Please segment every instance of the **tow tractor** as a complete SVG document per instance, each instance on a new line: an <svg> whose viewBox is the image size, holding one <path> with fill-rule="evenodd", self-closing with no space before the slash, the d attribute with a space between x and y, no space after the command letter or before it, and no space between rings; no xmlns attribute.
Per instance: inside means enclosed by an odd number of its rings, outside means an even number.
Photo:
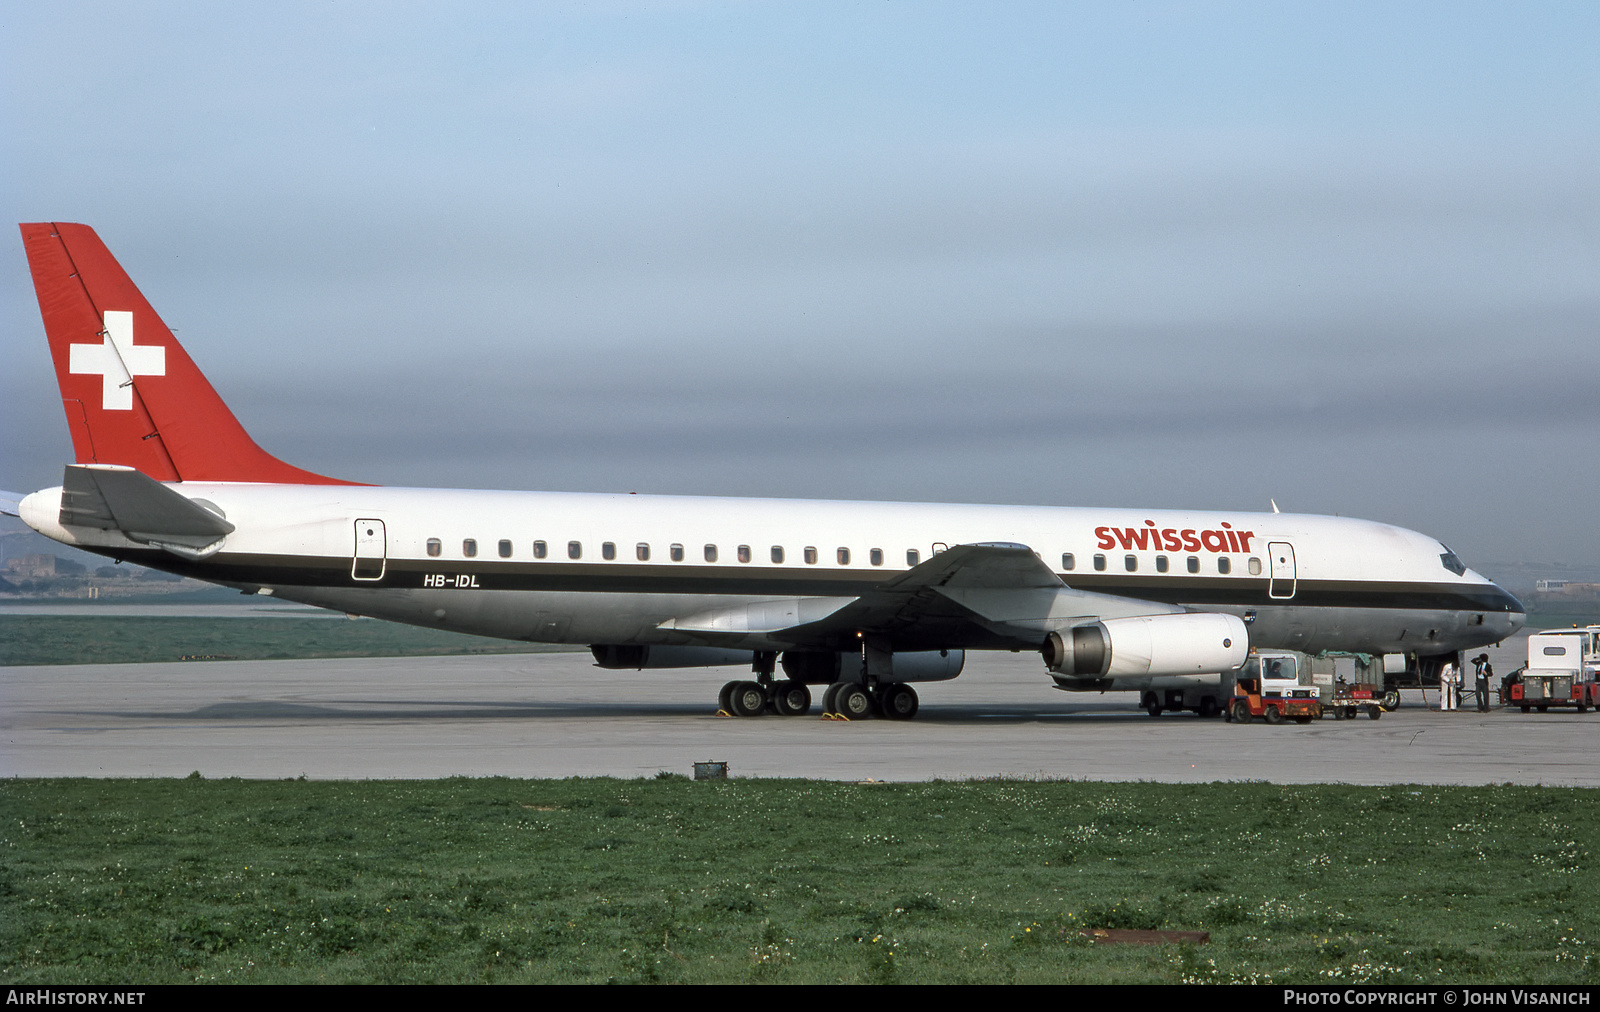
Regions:
<svg viewBox="0 0 1600 1012"><path fill-rule="evenodd" d="M1231 722L1248 723L1255 717L1261 717L1266 723L1276 725L1290 718L1299 723L1307 723L1322 716L1323 706L1316 685L1302 684L1299 655L1285 652L1261 652L1252 655L1238 672L1236 692L1230 700L1226 715Z"/></svg>
<svg viewBox="0 0 1600 1012"><path fill-rule="evenodd" d="M1575 706L1581 714L1592 707L1600 709L1600 626L1544 631L1531 635L1528 640L1528 664L1512 677L1507 705L1517 705L1524 714L1535 708L1541 713L1553 706Z"/></svg>

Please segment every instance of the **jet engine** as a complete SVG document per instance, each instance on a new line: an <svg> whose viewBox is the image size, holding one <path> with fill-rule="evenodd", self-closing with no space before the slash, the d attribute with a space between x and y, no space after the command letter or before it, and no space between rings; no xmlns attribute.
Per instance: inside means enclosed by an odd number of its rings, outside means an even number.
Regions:
<svg viewBox="0 0 1600 1012"><path fill-rule="evenodd" d="M1248 657L1248 634L1244 621L1233 615L1216 613L1190 613L1111 619L1048 634L1041 652L1051 673L1079 677L1153 676L1224 672L1238 669Z"/></svg>

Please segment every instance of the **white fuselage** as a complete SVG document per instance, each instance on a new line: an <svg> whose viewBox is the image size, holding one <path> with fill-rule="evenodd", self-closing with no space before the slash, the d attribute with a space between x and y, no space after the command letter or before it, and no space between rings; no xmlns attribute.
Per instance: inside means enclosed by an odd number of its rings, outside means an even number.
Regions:
<svg viewBox="0 0 1600 1012"><path fill-rule="evenodd" d="M841 598L859 594L954 545L1001 542L1028 546L1069 588L1237 616L1249 622L1252 645L1314 651L1445 653L1500 640L1521 625L1521 605L1479 574L1441 562L1448 550L1433 538L1382 523L1313 515L758 499L189 482L169 486L219 512L236 529L205 559L181 559L131 540L119 532L60 525L60 488L41 491L23 501L22 516L35 529L66 544L211 581L359 614L508 638L565 643L694 643L695 639L669 627L673 619L734 604L793 598ZM961 642L905 642L900 649L1037 647L1036 643ZM793 641L751 639L751 649L787 649Z"/></svg>

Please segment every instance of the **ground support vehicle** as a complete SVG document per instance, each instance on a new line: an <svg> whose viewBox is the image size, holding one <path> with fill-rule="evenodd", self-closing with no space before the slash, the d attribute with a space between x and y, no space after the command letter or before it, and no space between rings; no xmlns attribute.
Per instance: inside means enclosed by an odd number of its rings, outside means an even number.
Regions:
<svg viewBox="0 0 1600 1012"><path fill-rule="evenodd" d="M1548 630L1531 635L1528 640L1528 664L1511 679L1506 705L1517 705L1523 714L1535 709L1544 713L1551 707L1574 706L1581 713L1593 708L1600 709L1600 625L1562 630Z"/></svg>
<svg viewBox="0 0 1600 1012"><path fill-rule="evenodd" d="M1152 677L1145 679L1146 686L1141 694L1140 706L1152 717L1159 717L1163 712L1190 711L1207 718L1222 715L1228 695L1232 690L1232 681L1222 674Z"/></svg>
<svg viewBox="0 0 1600 1012"><path fill-rule="evenodd" d="M1303 683L1302 673L1309 677L1309 670L1301 672L1303 656L1285 652L1263 652L1252 655L1237 675L1236 691L1230 699L1226 717L1234 723L1248 723L1258 716L1269 724L1282 724L1287 718L1305 724L1322 716L1323 708L1318 688L1308 682Z"/></svg>
<svg viewBox="0 0 1600 1012"><path fill-rule="evenodd" d="M1331 695L1325 704L1325 712L1331 712L1335 719L1355 719L1361 712L1374 720L1380 719L1385 709L1393 709L1385 702L1385 693L1382 686L1368 683L1349 683L1339 682L1334 685Z"/></svg>

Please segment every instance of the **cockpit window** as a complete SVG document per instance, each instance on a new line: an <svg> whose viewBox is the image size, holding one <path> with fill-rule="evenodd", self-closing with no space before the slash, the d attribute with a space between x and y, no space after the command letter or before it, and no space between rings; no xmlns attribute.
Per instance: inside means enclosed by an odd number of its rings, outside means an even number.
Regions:
<svg viewBox="0 0 1600 1012"><path fill-rule="evenodd" d="M1458 576L1464 575L1466 568L1455 554L1446 546L1441 546L1445 548L1445 552L1440 555L1442 565L1448 570Z"/></svg>

